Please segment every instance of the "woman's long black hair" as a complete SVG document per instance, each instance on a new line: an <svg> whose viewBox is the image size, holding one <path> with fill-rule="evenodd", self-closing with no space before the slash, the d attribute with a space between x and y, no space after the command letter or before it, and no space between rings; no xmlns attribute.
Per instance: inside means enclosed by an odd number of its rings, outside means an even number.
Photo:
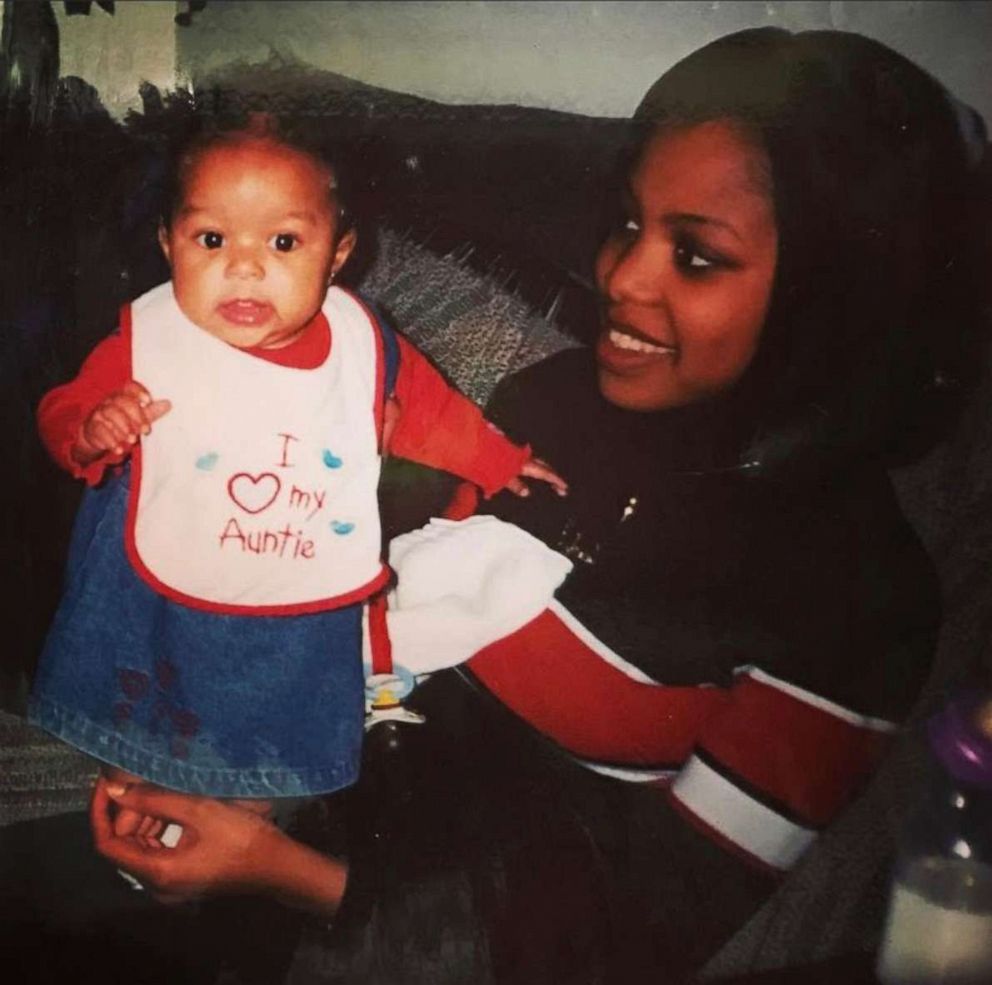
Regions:
<svg viewBox="0 0 992 985"><path fill-rule="evenodd" d="M938 83L903 56L864 36L832 31L792 33L772 28L743 31L720 39L691 54L663 75L645 95L635 115L638 143L657 128L728 118L759 138L770 158L779 236L779 260L770 308L759 351L733 395L750 425L738 467L756 474L778 474L783 464L880 455L890 464L918 457L947 429L980 367L980 311L975 178L952 100Z"/></svg>

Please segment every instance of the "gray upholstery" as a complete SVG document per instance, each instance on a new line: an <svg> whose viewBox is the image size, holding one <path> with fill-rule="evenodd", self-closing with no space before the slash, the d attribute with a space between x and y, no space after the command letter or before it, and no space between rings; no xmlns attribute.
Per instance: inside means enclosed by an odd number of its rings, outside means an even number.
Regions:
<svg viewBox="0 0 992 985"><path fill-rule="evenodd" d="M497 382L507 375L575 343L551 322L533 311L519 296L505 289L497 277L481 275L455 255L438 256L410 239L387 229L379 233L376 259L361 283L361 292L381 306L392 322L415 344L443 369L452 383L478 403L484 406Z"/></svg>
<svg viewBox="0 0 992 985"><path fill-rule="evenodd" d="M87 805L89 789L96 772L93 761L27 724L20 717L0 710L0 825L82 809Z"/></svg>

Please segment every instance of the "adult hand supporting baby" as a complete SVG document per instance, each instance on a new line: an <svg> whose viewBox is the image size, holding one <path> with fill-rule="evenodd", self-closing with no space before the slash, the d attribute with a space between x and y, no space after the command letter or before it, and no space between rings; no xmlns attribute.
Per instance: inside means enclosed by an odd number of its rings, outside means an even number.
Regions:
<svg viewBox="0 0 992 985"><path fill-rule="evenodd" d="M286 904L325 915L334 914L344 893L348 866L301 845L258 814L217 800L178 793L141 783L126 788L100 777L97 781L91 803L90 818L96 851L142 882L160 903L178 903L204 896L249 893L263 894ZM181 824L183 834L174 848L168 850L137 835L116 835L113 820L113 806Z"/></svg>
<svg viewBox="0 0 992 985"><path fill-rule="evenodd" d="M151 425L171 409L171 403L167 400L154 400L142 385L132 380L103 399L88 415L82 425L72 449L72 456L79 465L87 465L108 453L122 455L137 442L139 437L150 433Z"/></svg>

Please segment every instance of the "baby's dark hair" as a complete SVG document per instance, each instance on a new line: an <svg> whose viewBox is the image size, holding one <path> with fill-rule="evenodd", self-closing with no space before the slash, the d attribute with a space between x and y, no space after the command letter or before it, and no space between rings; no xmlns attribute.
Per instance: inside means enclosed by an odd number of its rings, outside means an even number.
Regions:
<svg viewBox="0 0 992 985"><path fill-rule="evenodd" d="M952 101L940 85L912 62L880 43L856 34L828 31L798 33L766 28L733 33L698 50L664 74L645 96L636 114L638 146L654 130L726 119L749 134L767 151L779 241L779 258L769 313L757 355L739 385L758 435L747 452L754 461L788 455L793 444L812 441L837 453L885 454L895 461L915 457L941 434L980 363L974 352L980 335L974 181Z"/></svg>
<svg viewBox="0 0 992 985"><path fill-rule="evenodd" d="M342 273L346 280L359 276L373 258L375 237L370 234L369 217L375 212L373 184L365 178L367 169L354 164L364 153L363 137L356 122L340 116L330 118L292 106L275 111L264 96L246 96L241 92L219 89L193 93L183 89L163 94L147 83L142 88L143 110L130 113L124 123L135 148L126 203L125 226L141 254L153 244L156 226L170 224L182 199L184 183L190 164L209 147L256 137L302 152L327 171L330 179L328 189L338 216L338 234L357 230L357 248L353 250ZM135 283L155 283L161 276L156 248L143 264L155 270L138 270Z"/></svg>
<svg viewBox="0 0 992 985"><path fill-rule="evenodd" d="M302 153L326 170L329 177L328 191L337 211L339 233L354 227L356 218L352 201L350 177L342 147L325 135L326 125L312 119L305 121L283 119L268 111L255 110L225 111L216 114L201 110L192 114L184 131L175 135L168 152L165 168L161 220L166 225L170 224L181 202L187 173L198 157L212 148L245 140L264 140Z"/></svg>

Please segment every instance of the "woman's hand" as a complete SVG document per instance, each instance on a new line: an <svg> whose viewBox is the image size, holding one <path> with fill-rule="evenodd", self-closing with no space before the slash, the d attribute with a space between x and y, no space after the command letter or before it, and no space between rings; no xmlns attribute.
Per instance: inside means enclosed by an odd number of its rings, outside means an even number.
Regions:
<svg viewBox="0 0 992 985"><path fill-rule="evenodd" d="M83 423L71 450L72 457L80 465L88 465L109 452L120 457L137 442L139 437L150 433L151 425L171 409L171 403L167 400L154 400L142 385L132 380L127 383L120 389L110 394L92 410Z"/></svg>
<svg viewBox="0 0 992 985"><path fill-rule="evenodd" d="M213 799L182 794L143 784L126 787L98 778L89 812L96 851L146 886L155 898L163 902L180 902L206 895L249 893L269 896L291 905L331 916L341 901L348 872L343 862L323 856L293 840L256 812ZM167 848L136 833L122 836L114 832L113 807L173 822L182 826L182 835L174 848Z"/></svg>

